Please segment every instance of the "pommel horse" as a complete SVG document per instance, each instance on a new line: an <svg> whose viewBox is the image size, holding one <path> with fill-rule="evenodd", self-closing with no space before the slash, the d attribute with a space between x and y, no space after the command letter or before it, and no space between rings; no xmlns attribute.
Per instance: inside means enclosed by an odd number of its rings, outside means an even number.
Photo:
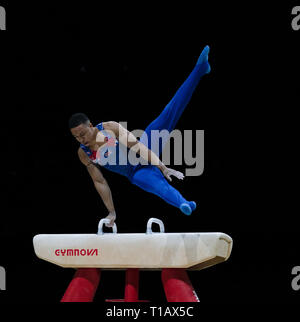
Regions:
<svg viewBox="0 0 300 322"><path fill-rule="evenodd" d="M200 302L188 276L187 271L201 270L225 261L229 258L232 248L232 238L225 233L165 233L164 222L155 218L150 218L147 224L146 233L118 234L116 224L114 224L112 233L103 233L103 225L110 221L106 219L100 219L97 234L44 234L36 235L33 239L34 252L39 258L65 268L75 268L76 272L60 302L92 302L94 298L100 280L101 270L126 270L125 297L121 300L106 300L120 302L145 302L138 299L139 277L139 270L161 270L162 281L166 297L168 302ZM158 224L161 232L152 232L152 223Z"/></svg>

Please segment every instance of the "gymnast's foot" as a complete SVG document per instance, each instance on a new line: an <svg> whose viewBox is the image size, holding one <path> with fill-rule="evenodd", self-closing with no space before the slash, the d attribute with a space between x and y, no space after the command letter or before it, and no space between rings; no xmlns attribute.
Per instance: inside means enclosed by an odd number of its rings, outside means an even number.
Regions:
<svg viewBox="0 0 300 322"><path fill-rule="evenodd" d="M206 46L201 53L199 58L197 62L197 65L201 65L201 66L203 69L203 74L208 74L211 70L210 63L209 65L208 58L209 50L210 50L209 46Z"/></svg>
<svg viewBox="0 0 300 322"><path fill-rule="evenodd" d="M196 202L192 201L190 201L189 204L193 212L195 210L197 206Z"/></svg>
<svg viewBox="0 0 300 322"><path fill-rule="evenodd" d="M192 209L189 203L182 203L180 206L180 210L186 215L191 215L192 211Z"/></svg>

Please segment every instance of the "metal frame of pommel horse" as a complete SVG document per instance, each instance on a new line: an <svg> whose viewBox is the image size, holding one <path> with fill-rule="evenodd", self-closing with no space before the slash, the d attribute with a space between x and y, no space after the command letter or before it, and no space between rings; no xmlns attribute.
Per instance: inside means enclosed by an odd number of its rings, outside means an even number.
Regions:
<svg viewBox="0 0 300 322"><path fill-rule="evenodd" d="M93 302L100 280L101 270L126 270L125 291L124 300L105 300L109 302L149 302L139 300L139 270L161 270L161 276L167 302L200 302L198 297L187 274L187 270L200 270L225 261L230 257L233 242L230 236L223 233L165 233L164 224L160 219L150 218L147 224L146 234L118 234L116 223L112 228L114 233L103 233L103 224L109 223L109 219L101 219L98 226L98 234L86 234L36 235L33 240L34 249L37 256L42 259L63 267L70 267L75 268L76 272L60 302ZM158 224L161 232L152 232L152 223Z"/></svg>

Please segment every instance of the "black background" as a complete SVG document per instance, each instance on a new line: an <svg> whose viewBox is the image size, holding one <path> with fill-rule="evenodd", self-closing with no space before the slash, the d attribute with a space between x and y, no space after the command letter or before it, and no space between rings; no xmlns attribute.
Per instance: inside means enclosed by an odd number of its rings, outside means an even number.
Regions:
<svg viewBox="0 0 300 322"><path fill-rule="evenodd" d="M7 270L7 291L1 293L0 301L16 303L38 302L53 305L59 302L73 274L73 270L57 267L36 258L32 245L33 236L40 233L95 233L99 219L108 214L84 168L77 158L77 144L69 133L67 122L72 113L85 112L95 124L107 120L127 121L129 130L145 128L159 113L191 71L203 47L208 44L211 49L209 59L213 71L203 78L178 125L178 129L205 129L205 171L201 177L188 177L182 182L173 182L186 198L198 202L197 211L189 218L159 199L131 185L124 177L102 170L111 187L118 217L117 224L119 233L144 232L148 218L155 216L164 221L167 232L192 232L221 231L230 235L235 242L229 262L198 272L190 272L190 278L204 306L226 303L230 308L242 305L251 313L260 306L270 313L288 307L288 313L295 312L299 294L291 289L292 267L300 265L298 212L293 207L297 191L292 189L292 183L297 183L297 174L292 167L296 162L297 109L299 105L299 75L300 33L291 29L291 10L297 3L274 4L238 3L225 4L190 2L167 3L143 2L92 4L35 4L27 2L17 5L5 4L7 15L7 31L1 33L1 114L2 180L3 194L0 231L0 264ZM105 271L95 301L100 305L108 298L123 298L125 273ZM141 272L140 298L165 303L159 272ZM186 166L175 166L183 172Z"/></svg>

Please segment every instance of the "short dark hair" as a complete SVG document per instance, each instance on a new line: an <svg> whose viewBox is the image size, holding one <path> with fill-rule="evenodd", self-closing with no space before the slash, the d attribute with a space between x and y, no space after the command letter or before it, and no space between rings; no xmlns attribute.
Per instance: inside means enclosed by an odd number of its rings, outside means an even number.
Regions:
<svg viewBox="0 0 300 322"><path fill-rule="evenodd" d="M91 121L89 119L84 113L76 113L71 116L69 120L69 129L75 128L76 127L82 124L85 124Z"/></svg>

